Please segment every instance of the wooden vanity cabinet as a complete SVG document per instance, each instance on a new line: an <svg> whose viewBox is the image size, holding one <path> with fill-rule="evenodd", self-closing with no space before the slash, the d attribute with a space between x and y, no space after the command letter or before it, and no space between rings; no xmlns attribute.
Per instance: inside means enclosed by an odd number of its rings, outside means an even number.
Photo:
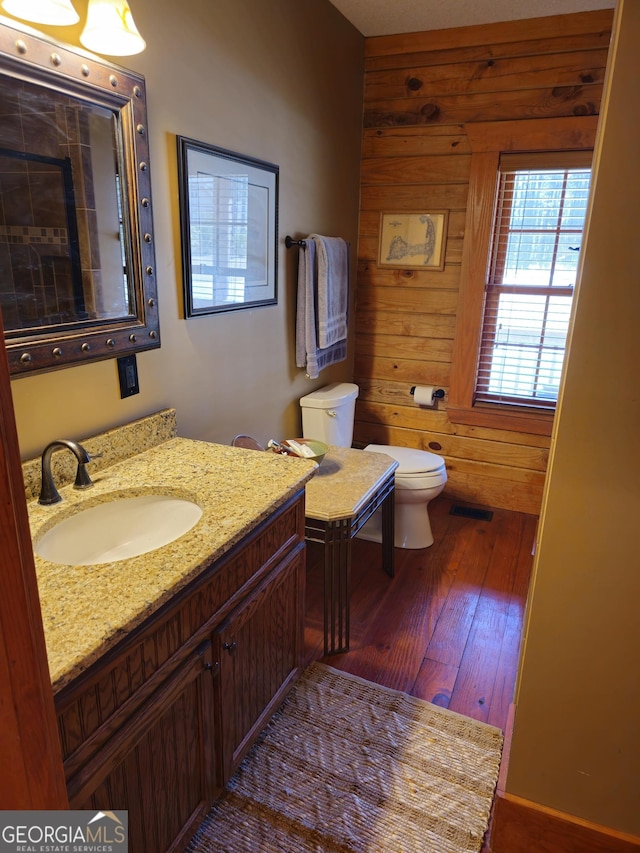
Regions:
<svg viewBox="0 0 640 853"><path fill-rule="evenodd" d="M214 732L211 723L214 714L211 680L215 671L210 642L195 650L149 695L144 697L132 696L136 709L129 715L125 703L107 724L106 729L87 739L71 758L66 767L70 807L74 809L109 810L127 809L129 814L129 850L134 851L165 851L182 849L217 795L215 776L211 771L215 764ZM90 710L95 698L92 689L78 702L85 714ZM76 764L87 761L74 773Z"/></svg>
<svg viewBox="0 0 640 853"><path fill-rule="evenodd" d="M267 577L233 612L215 632L214 646L221 671L214 684L216 706L220 711L219 742L223 786L227 782L299 673L303 639L303 602L304 550L296 550L280 566L278 571Z"/></svg>
<svg viewBox="0 0 640 853"><path fill-rule="evenodd" d="M304 534L304 492L299 493L228 553L208 568L82 674L56 694L55 702L71 809L128 810L130 853L158 853L182 850L241 759L301 671L302 657L305 553Z"/></svg>

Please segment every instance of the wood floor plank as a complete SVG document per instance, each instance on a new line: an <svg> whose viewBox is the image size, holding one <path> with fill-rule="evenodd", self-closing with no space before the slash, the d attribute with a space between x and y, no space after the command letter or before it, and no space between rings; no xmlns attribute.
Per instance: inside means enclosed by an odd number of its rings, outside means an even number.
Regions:
<svg viewBox="0 0 640 853"><path fill-rule="evenodd" d="M504 636L507 628L509 607L518 558L522 542L522 525L521 516L511 513L497 512L493 522L496 526L492 532L493 546L476 610L449 707L453 710L459 711L482 721L487 721L492 701Z"/></svg>
<svg viewBox="0 0 640 853"><path fill-rule="evenodd" d="M495 677L486 713L477 717L491 724L504 729L504 722L508 716L510 706L513 701L513 693L517 675L522 627L522 609L512 601L508 607L502 640L496 663Z"/></svg>
<svg viewBox="0 0 640 853"><path fill-rule="evenodd" d="M490 529L489 525L499 523L474 521L461 528L469 542L465 551L465 558L456 575L456 582L450 593L427 650L427 654L430 659L454 666L460 666L462 658L473 622L481 591L495 543L495 532Z"/></svg>
<svg viewBox="0 0 640 853"><path fill-rule="evenodd" d="M441 578L432 566L412 564L408 561L398 566L399 570L385 605L384 618L371 628L368 647L370 663L375 671L373 675L374 680L380 680L394 689L410 691L415 681L423 659L423 650L431 635L438 616L441 601L438 591Z"/></svg>
<svg viewBox="0 0 640 853"><path fill-rule="evenodd" d="M451 595L459 587L459 575L470 560L469 549L473 544L473 539L459 534L462 526L460 520L446 515L441 522L436 515L432 520L432 525L442 534L435 538L434 545L421 551L403 551L406 568L406 582L403 600L393 600L392 605L386 614L383 629L385 636L384 656L380 656L380 670L377 677L396 689L412 693L424 660ZM418 584L415 579L423 572L422 583ZM446 664L450 661L439 661Z"/></svg>
<svg viewBox="0 0 640 853"><path fill-rule="evenodd" d="M503 637L489 712L486 721L490 724L503 728L513 701L519 661L525 610L533 560L529 545L533 543L537 527L537 518L530 516L523 516L522 537L516 565L505 630Z"/></svg>
<svg viewBox="0 0 640 853"><path fill-rule="evenodd" d="M425 657L410 693L414 696L442 707L448 707L458 673L458 667L451 666Z"/></svg>
<svg viewBox="0 0 640 853"><path fill-rule="evenodd" d="M513 696L526 597L532 564L531 550L535 536L537 517L498 509L490 522L450 515L451 501L440 497L429 506L435 540L431 548L414 551L396 548L396 575L392 580L382 571L379 545L357 539L353 541L351 600L351 647L348 653L322 658L322 603L323 581L322 547L313 545L308 548L307 597L305 648L307 663L318 658L332 666L390 687L401 689L419 697L504 728Z"/></svg>
<svg viewBox="0 0 640 853"><path fill-rule="evenodd" d="M465 650L449 705L450 709L482 721L487 721L496 679L497 667L507 623L508 603L504 600L492 600L481 598L469 637L469 641Z"/></svg>
<svg viewBox="0 0 640 853"><path fill-rule="evenodd" d="M349 670L395 689L411 692L430 640L468 544L464 537L450 535L449 527L453 521L442 509L433 512L434 543L430 548L417 551L396 549L396 576L389 584L379 611L373 618L370 608L363 609L370 619L363 643L355 648L343 664ZM354 561L358 561L361 545L356 541L354 551Z"/></svg>

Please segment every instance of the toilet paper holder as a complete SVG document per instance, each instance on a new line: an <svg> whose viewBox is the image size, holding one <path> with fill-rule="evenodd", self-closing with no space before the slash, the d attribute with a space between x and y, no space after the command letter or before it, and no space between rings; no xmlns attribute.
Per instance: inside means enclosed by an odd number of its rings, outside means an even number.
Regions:
<svg viewBox="0 0 640 853"><path fill-rule="evenodd" d="M433 399L442 399L445 395L445 391L442 389L435 389L432 395ZM414 395L416 389L415 385L410 388L410 395Z"/></svg>

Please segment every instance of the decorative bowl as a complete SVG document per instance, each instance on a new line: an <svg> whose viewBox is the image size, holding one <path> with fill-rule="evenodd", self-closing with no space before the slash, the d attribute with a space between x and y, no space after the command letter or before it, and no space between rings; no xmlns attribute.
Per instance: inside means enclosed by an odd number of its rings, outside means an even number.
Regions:
<svg viewBox="0 0 640 853"><path fill-rule="evenodd" d="M328 445L318 440L302 438L296 438L295 440L298 444L307 445L313 452L313 456L301 457L310 459L314 461L319 465L320 465L329 449ZM288 445L288 440L284 440L281 442L284 446Z"/></svg>

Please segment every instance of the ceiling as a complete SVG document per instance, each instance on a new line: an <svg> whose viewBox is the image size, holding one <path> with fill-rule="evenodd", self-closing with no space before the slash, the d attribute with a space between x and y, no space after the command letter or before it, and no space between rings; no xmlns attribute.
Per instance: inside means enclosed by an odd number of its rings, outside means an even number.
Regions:
<svg viewBox="0 0 640 853"><path fill-rule="evenodd" d="M332 4L366 37L449 28L578 12L615 7L615 0L529 0L331 0Z"/></svg>

